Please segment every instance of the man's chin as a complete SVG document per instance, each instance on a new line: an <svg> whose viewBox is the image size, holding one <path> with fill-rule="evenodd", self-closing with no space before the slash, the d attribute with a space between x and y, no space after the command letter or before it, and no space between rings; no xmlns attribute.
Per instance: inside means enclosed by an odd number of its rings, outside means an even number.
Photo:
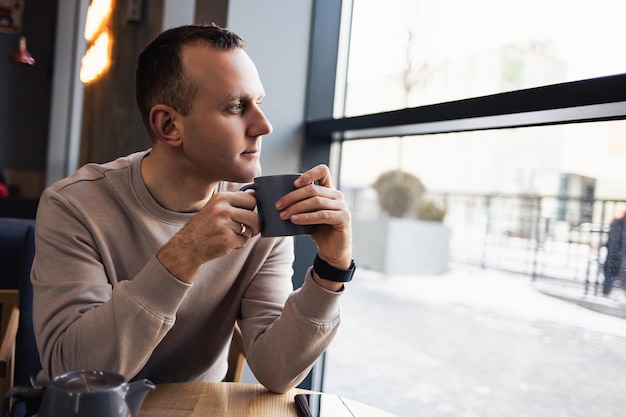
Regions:
<svg viewBox="0 0 626 417"><path fill-rule="evenodd" d="M237 175L233 175L233 178L228 181L234 182L241 183L249 183L253 182L254 178L261 176L262 171L260 166L257 167L240 171Z"/></svg>

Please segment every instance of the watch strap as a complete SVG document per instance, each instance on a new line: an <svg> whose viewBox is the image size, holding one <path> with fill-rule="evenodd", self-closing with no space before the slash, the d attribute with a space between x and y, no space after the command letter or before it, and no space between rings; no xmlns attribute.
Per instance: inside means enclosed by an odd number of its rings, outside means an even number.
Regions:
<svg viewBox="0 0 626 417"><path fill-rule="evenodd" d="M352 280L356 267L354 260L351 261L350 269L345 270L337 268L331 265L319 257L319 254L317 254L314 261L313 266L314 270L320 278L336 282L348 282Z"/></svg>

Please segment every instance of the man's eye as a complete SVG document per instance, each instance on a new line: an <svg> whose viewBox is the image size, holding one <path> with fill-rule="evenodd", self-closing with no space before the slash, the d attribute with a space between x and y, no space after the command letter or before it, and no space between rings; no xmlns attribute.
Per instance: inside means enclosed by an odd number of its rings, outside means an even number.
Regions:
<svg viewBox="0 0 626 417"><path fill-rule="evenodd" d="M231 106L231 110L236 111L241 111L243 109L243 105L242 103L238 103Z"/></svg>

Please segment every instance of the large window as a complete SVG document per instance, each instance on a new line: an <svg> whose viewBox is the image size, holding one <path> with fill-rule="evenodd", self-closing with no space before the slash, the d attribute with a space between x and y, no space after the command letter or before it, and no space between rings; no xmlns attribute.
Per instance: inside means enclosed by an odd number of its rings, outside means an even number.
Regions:
<svg viewBox="0 0 626 417"><path fill-rule="evenodd" d="M556 0L545 1L481 0L470 1L456 0L356 0L354 4L349 50L345 107L346 117L435 103L621 73L626 70L626 54L621 52L626 34L626 27L621 20L626 13L626 3L619 0L599 0L595 2Z"/></svg>
<svg viewBox="0 0 626 417"><path fill-rule="evenodd" d="M626 408L626 381L619 370L626 369L626 289L618 271L607 272L607 242L612 222L626 210L626 57L620 44L626 37L626 27L619 22L626 6L618 0L600 0L596 2L461 0L355 0L343 9L352 17L342 19L348 45L338 57L335 118L314 118L308 124L304 156L334 147L331 160L353 214L358 273L342 298L343 325L327 356L324 389L386 409L398 416L621 416ZM400 171L418 178L425 189L420 198L445 211L439 224L448 234L444 257L435 239L404 256L414 262L443 258L446 268L432 272L396 272L380 260L382 251L373 247L388 234L379 231L393 217L379 204L381 191L373 186L382 173ZM404 211L400 230L411 235L409 221L430 212L417 209ZM607 274L615 275L611 293L603 294ZM402 238L387 240L387 249ZM371 221L364 231L356 229Z"/></svg>

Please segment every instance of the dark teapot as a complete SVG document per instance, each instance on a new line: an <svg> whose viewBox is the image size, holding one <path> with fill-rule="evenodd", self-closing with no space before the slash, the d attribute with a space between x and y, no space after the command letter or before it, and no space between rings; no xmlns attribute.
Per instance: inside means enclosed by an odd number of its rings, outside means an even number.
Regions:
<svg viewBox="0 0 626 417"><path fill-rule="evenodd" d="M146 394L156 386L146 379L130 383L121 375L115 373L103 371L88 370L65 373L54 378L50 384L44 387L13 387L5 393L3 400L4 417L9 417L9 405L12 398L41 401L38 413L38 417L137 417Z"/></svg>

